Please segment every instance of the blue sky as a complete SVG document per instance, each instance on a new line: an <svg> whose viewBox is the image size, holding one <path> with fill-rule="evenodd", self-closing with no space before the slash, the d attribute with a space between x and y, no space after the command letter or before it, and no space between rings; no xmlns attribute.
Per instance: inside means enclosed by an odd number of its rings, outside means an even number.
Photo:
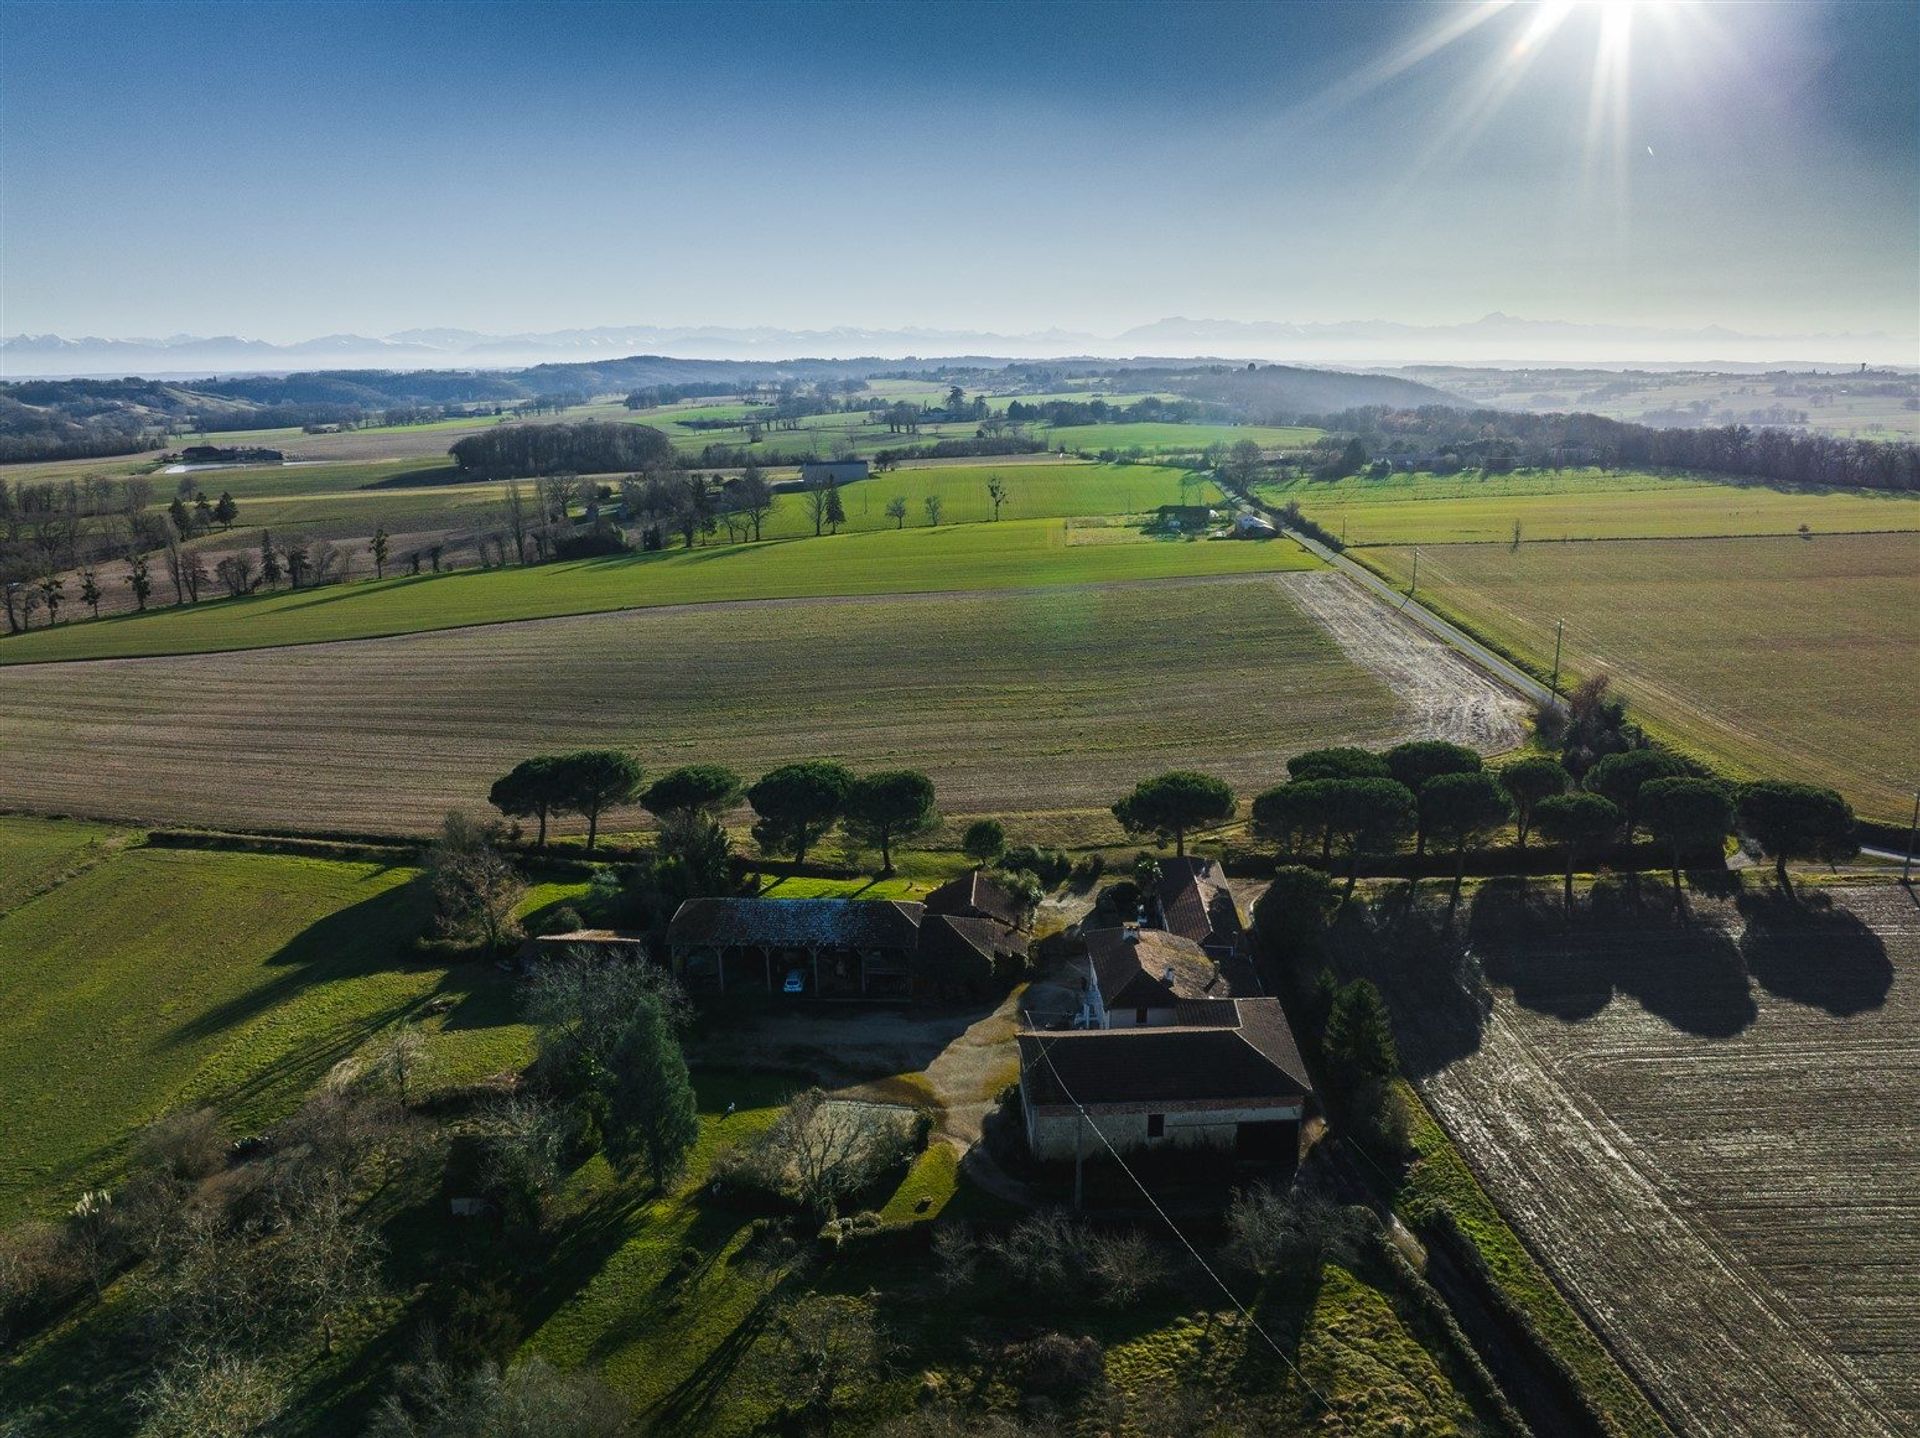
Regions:
<svg viewBox="0 0 1920 1438"><path fill-rule="evenodd" d="M1920 7L1908 2L1512 5L1465 29L1479 5L511 5L28 4L0 3L0 333L235 333L271 339L445 325L504 331L619 323L1085 329L1105 334L1170 314L1248 319L1455 322L1487 313L1781 333L1920 328ZM1394 61L1449 24L1465 33L1397 69ZM1625 55L1625 82L1595 87L1596 65Z"/></svg>

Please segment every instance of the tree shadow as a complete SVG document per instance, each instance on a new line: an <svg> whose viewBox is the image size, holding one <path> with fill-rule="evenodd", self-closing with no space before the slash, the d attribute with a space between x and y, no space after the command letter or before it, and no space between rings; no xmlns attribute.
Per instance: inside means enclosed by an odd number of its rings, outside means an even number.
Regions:
<svg viewBox="0 0 1920 1438"><path fill-rule="evenodd" d="M1730 1038L1747 1029L1759 1014L1739 945L1717 915L1675 917L1671 889L1634 874L1618 880L1597 880L1589 900L1589 919L1579 951L1594 964L1611 970L1616 988L1637 1000L1646 1011L1686 1032L1708 1038Z"/></svg>
<svg viewBox="0 0 1920 1438"><path fill-rule="evenodd" d="M1387 998L1403 1066L1416 1078L1431 1075L1478 1050L1492 1006L1492 994L1476 953L1447 903L1427 900L1413 884L1398 886L1367 904L1349 904L1334 925L1326 946L1342 979L1368 978L1380 985Z"/></svg>
<svg viewBox="0 0 1920 1438"><path fill-rule="evenodd" d="M405 946L421 929L425 914L424 899L413 884L396 886L318 919L265 961L266 966L280 971L274 977L176 1025L162 1040L169 1045L192 1043L216 1036L255 1018L311 986L359 978L375 972L404 967Z"/></svg>
<svg viewBox="0 0 1920 1438"><path fill-rule="evenodd" d="M1768 993L1842 1017L1878 1008L1885 1003L1893 982L1893 967L1882 939L1860 918L1821 891L1808 891L1797 901L1771 888L1740 896L1737 907L1747 923L1739 944L1748 969Z"/></svg>
<svg viewBox="0 0 1920 1438"><path fill-rule="evenodd" d="M1758 1012L1739 947L1716 916L1675 915L1671 889L1634 875L1621 879L1601 878L1568 920L1555 893L1520 881L1483 884L1470 909L1467 927L1488 979L1507 987L1521 1006L1574 1024L1597 1016L1618 992L1632 998L1647 1012L1684 1031L1704 1037L1729 1038L1745 1030Z"/></svg>
<svg viewBox="0 0 1920 1438"><path fill-rule="evenodd" d="M1470 903L1466 922L1471 943L1489 981L1506 987L1521 1006L1574 1024L1593 1017L1604 1009L1615 993L1612 976L1594 965L1582 963L1556 892L1518 878L1487 881L1480 886Z"/></svg>

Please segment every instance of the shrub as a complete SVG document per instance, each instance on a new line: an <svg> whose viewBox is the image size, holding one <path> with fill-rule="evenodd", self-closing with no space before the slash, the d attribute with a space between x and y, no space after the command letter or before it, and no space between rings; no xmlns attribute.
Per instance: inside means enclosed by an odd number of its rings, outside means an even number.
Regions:
<svg viewBox="0 0 1920 1438"><path fill-rule="evenodd" d="M576 932L587 926L579 910L571 905L562 905L552 911L541 921L540 928L541 933L547 935L571 933Z"/></svg>
<svg viewBox="0 0 1920 1438"><path fill-rule="evenodd" d="M1099 1343L1090 1337L1050 1332L1015 1347L1009 1354L1011 1365L1018 1374L1021 1390L1028 1395L1070 1404L1104 1383L1103 1351Z"/></svg>
<svg viewBox="0 0 1920 1438"><path fill-rule="evenodd" d="M1004 870L1024 870L1032 874L1047 888L1053 888L1064 882L1072 872L1073 865L1068 855L1058 849L1045 849L1029 844L1007 849L998 861L998 866Z"/></svg>

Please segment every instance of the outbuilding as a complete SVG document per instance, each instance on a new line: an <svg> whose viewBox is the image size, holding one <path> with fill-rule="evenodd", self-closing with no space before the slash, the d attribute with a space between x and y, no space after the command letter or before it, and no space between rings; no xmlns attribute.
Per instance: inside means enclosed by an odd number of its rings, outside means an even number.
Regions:
<svg viewBox="0 0 1920 1438"><path fill-rule="evenodd" d="M1288 1163L1297 1160L1300 1124L1312 1088L1280 1003L1271 997L1181 1000L1169 1025L1022 1033L1019 1037L1022 1115L1030 1150L1043 1161L1073 1161L1110 1150L1119 1154L1187 1147L1229 1152L1246 1161Z"/></svg>

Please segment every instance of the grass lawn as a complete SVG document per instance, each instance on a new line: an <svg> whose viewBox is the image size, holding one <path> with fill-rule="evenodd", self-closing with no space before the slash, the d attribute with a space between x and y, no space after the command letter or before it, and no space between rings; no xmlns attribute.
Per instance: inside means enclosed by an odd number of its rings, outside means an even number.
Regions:
<svg viewBox="0 0 1920 1438"><path fill-rule="evenodd" d="M1914 617L1920 614L1920 533L1558 544L1436 546L1421 550L1420 596L1545 675L1553 660L1556 618L1566 618L1563 670L1572 677L1607 672L1641 717L1663 736L1740 777L1787 777L1837 788L1867 817L1905 824L1920 771L1920 727L1914 723ZM1411 577L1411 551L1384 547L1356 551L1354 555L1404 587Z"/></svg>
<svg viewBox="0 0 1920 1438"><path fill-rule="evenodd" d="M841 497L848 518L842 532L895 528L897 523L884 512L890 499L898 495L907 499L906 528L927 527L926 500L937 495L943 506L942 524L986 522L993 516L986 488L990 475L1002 478L1010 495L1001 510L1001 522L1067 516L1148 514L1162 504L1218 504L1223 499L1214 483L1189 472L1161 466L1075 463L1020 464L1016 462L943 468L906 468L842 486ZM764 531L768 538L810 536L814 530L805 494L780 494Z"/></svg>
<svg viewBox="0 0 1920 1438"><path fill-rule="evenodd" d="M1015 589L1038 586L1309 569L1318 563L1291 542L1155 541L1101 545L1075 545L1069 526L1058 520L1004 520L1000 522L849 534L820 539L678 550L492 571L464 571L267 594L35 631L0 642L0 663L220 651L389 635L475 624L669 604L786 597Z"/></svg>
<svg viewBox="0 0 1920 1438"><path fill-rule="evenodd" d="M412 870L276 856L142 848L125 850L0 917L0 1005L6 1041L0 1048L0 1222L69 1205L80 1190L111 1178L131 1134L169 1106L214 1102L241 1133L271 1121L368 1036L439 994L454 1000L449 1011L428 1021L438 1082L476 1078L524 1059L525 1031L513 1025L500 974L486 963L449 967L420 961L408 949L424 918Z"/></svg>
<svg viewBox="0 0 1920 1438"><path fill-rule="evenodd" d="M1398 474L1382 479L1355 477L1331 483L1302 479L1260 486L1261 497L1276 505L1296 500L1306 515L1353 545L1510 542L1517 521L1524 541L1793 534L1804 524L1813 532L1920 530L1920 496L1886 492L1785 488L1643 473L1572 470L1559 473L1540 471L1490 476Z"/></svg>

